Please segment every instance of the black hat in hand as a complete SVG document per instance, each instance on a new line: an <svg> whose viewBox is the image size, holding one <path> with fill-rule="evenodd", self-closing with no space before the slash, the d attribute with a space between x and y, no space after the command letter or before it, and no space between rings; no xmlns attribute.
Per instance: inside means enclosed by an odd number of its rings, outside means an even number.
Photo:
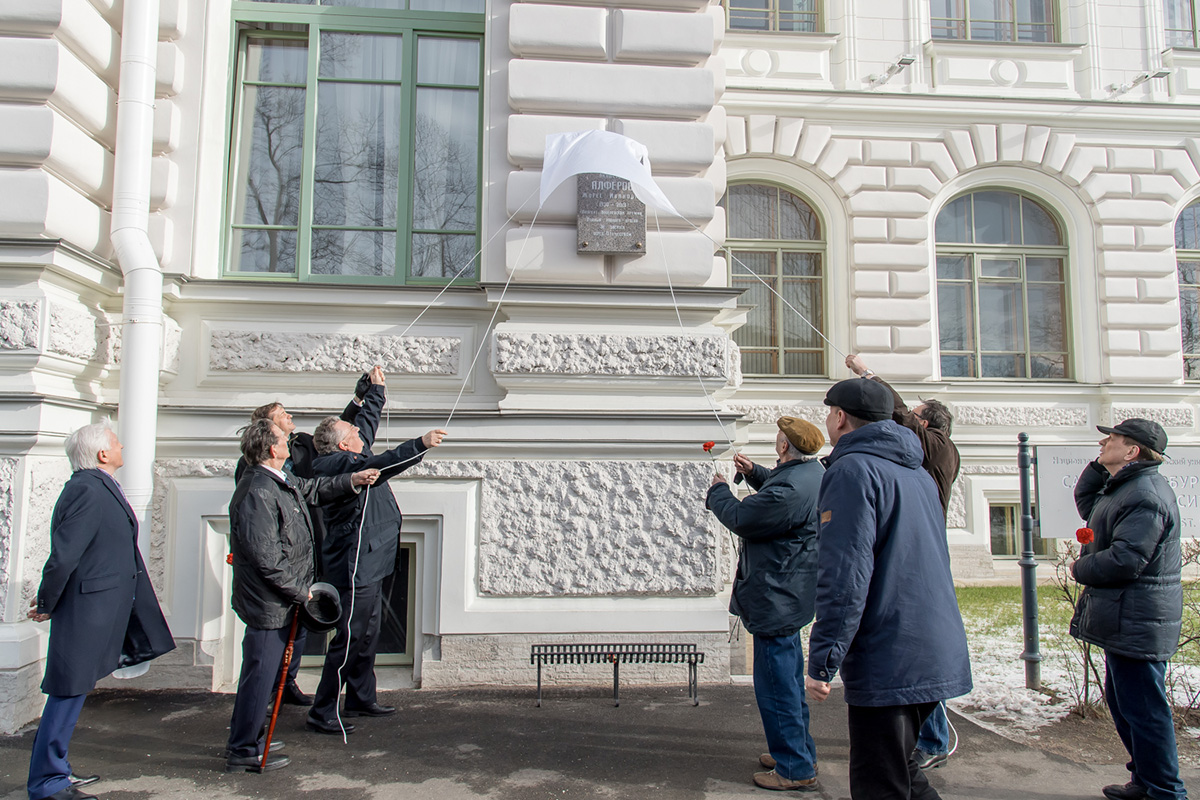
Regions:
<svg viewBox="0 0 1200 800"><path fill-rule="evenodd" d="M364 398L370 389L371 383L369 373L364 372L357 382L355 389L355 396L359 398Z"/></svg>

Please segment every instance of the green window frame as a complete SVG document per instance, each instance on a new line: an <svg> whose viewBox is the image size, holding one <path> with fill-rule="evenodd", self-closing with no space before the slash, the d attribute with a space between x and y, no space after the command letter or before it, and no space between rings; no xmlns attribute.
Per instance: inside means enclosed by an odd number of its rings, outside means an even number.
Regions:
<svg viewBox="0 0 1200 800"><path fill-rule="evenodd" d="M990 549L993 558L1014 559L1022 554L1022 534L1019 527L1021 515L1021 505L1012 503L992 503L988 505ZM1033 551L1035 558L1048 559L1055 557L1057 549L1056 540L1042 538L1036 526L1033 533ZM1036 520L1036 508L1034 514Z"/></svg>
<svg viewBox="0 0 1200 800"><path fill-rule="evenodd" d="M824 341L784 303L784 297L819 329L825 328L825 245L821 220L809 203L789 190L770 183L732 183L720 204L726 209L729 278L731 287L745 289L741 302L753 304L746 323L732 334L741 351L742 371L746 376L797 377L826 377L826 357ZM758 276L746 274L748 268Z"/></svg>
<svg viewBox="0 0 1200 800"><path fill-rule="evenodd" d="M810 33L822 32L822 0L726 0L727 26L729 30L756 32Z"/></svg>
<svg viewBox="0 0 1200 800"><path fill-rule="evenodd" d="M1178 218L1175 228L1175 241L1180 300L1181 334L1181 345L1184 364L1184 377L1186 381L1200 381L1200 200L1185 208Z"/></svg>
<svg viewBox="0 0 1200 800"><path fill-rule="evenodd" d="M1197 23L1195 0L1163 0L1165 37L1167 47L1174 47L1195 48L1200 45L1200 28Z"/></svg>
<svg viewBox="0 0 1200 800"><path fill-rule="evenodd" d="M468 267L455 283L473 283L479 279L478 253L482 223L483 13L406 10L406 0L342 0L357 6L390 5L392 9L234 0L231 67L234 83L228 114L230 136L226 177L222 273L228 277L308 283L399 285L445 285L462 267ZM453 0L445 5L482 9L482 0ZM414 8L432 0L409 0Z"/></svg>
<svg viewBox="0 0 1200 800"><path fill-rule="evenodd" d="M1068 252L1059 222L1051 212L1031 197L1003 189L985 189L958 197L939 212L935 231L940 364L942 378L1066 380L1071 378L1067 269Z"/></svg>
<svg viewBox="0 0 1200 800"><path fill-rule="evenodd" d="M1057 41L1057 0L930 0L931 38L938 39L1033 43L1052 43Z"/></svg>

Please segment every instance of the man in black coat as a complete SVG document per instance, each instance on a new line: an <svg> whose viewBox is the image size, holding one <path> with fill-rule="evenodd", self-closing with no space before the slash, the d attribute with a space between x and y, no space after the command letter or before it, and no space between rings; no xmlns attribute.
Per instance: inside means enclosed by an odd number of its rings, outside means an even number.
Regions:
<svg viewBox="0 0 1200 800"><path fill-rule="evenodd" d="M719 521L742 539L730 607L754 638L754 682L756 698L770 753L760 755L760 764L771 771L756 773L752 780L760 787L775 790L817 791L815 744L809 731L809 710L805 698L803 645L799 632L813 620L817 564L817 499L824 467L812 456L824 445L824 437L815 425L794 417L780 417L776 442L777 466L770 471L738 453L734 458L735 466L756 492L739 502L721 475L715 475L705 503Z"/></svg>
<svg viewBox="0 0 1200 800"><path fill-rule="evenodd" d="M272 688L276 686L294 609L309 598L309 590L315 576L312 528L307 505L356 493L358 486L369 485L378 477L378 470L365 470L329 478L305 479L287 475L281 470L290 453L285 432L269 420L255 420L243 434L241 445L248 467L232 498L229 511L233 568L232 607L247 626L244 636L241 671L230 726L226 772L272 770L288 765L288 757L272 753L260 767L264 743L261 731Z"/></svg>
<svg viewBox="0 0 1200 800"><path fill-rule="evenodd" d="M289 456L281 469L284 473L301 478L313 478L312 463L316 456L312 434L297 431L292 416L278 400L256 408L251 415L251 423L260 420L268 420L278 426L288 437ZM295 658L291 664L282 702L289 705L312 706L312 699L299 688L297 681L301 658ZM316 573L319 578L323 573L320 557L325 528L320 506L310 503L308 510L312 528L316 561ZM353 421L361 404L361 397L366 391L369 383L365 374L356 387L356 395L341 413L341 420ZM249 465L243 455L235 464L235 483L239 483ZM306 646L306 631L301 629L294 644L295 652L303 653Z"/></svg>
<svg viewBox="0 0 1200 800"><path fill-rule="evenodd" d="M1105 697L1118 734L1130 755L1131 780L1125 784L1105 786L1102 791L1109 800L1184 800L1187 791L1180 779L1171 701L1165 685L1166 664L1177 648L1182 618L1180 520L1176 496L1159 470L1168 439L1159 423L1132 417L1113 427L1097 427L1104 434L1099 457L1083 470L1074 491L1077 510L1095 536L1071 567L1073 578L1083 585L1070 626L1071 635L1104 649L1106 665Z"/></svg>
<svg viewBox="0 0 1200 800"><path fill-rule="evenodd" d="M96 775L81 779L73 774L67 755L70 740L86 696L98 681L116 669L141 663L175 649L173 638L160 609L137 545L138 520L113 475L123 463L121 443L105 422L75 430L65 444L73 473L58 498L51 521L51 553L44 567L36 604L29 612L30 619L52 622L42 691L48 696L33 746L27 787L29 799L75 800L94 797L77 788L99 779Z"/></svg>
<svg viewBox="0 0 1200 800"><path fill-rule="evenodd" d="M338 720L337 707L341 686L346 685L344 716L383 716L394 712L395 708L377 703L374 663L381 618L383 580L394 571L402 516L387 480L419 462L428 448L438 446L446 433L435 429L375 456L371 451L386 398L382 368L376 365L370 373L371 384L354 425L331 416L322 421L313 435L319 456L313 464L315 474L329 476L374 467L381 471L380 484L362 494L323 505L327 531L323 546L324 578L339 589L344 614L328 649L314 703L305 723L310 730L337 735L354 729Z"/></svg>

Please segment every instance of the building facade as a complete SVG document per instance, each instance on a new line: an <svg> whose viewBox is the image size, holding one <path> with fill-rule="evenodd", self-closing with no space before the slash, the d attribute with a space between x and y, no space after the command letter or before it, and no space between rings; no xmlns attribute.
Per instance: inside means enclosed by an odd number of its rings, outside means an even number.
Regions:
<svg viewBox="0 0 1200 800"><path fill-rule="evenodd" d="M767 460L780 412L823 420L822 395L854 351L907 396L935 397L953 408L963 464L948 518L956 576L992 577L1012 550L1016 432L1028 431L1036 444L1093 442L1095 424L1138 414L1162 421L1175 442L1195 441L1200 321L1200 228L1193 203L1200 195L1200 60L1193 0L1016 0L1005 13L973 0L768 0L724 7L696 0L558 4L499 0L295 2L239 0L48 0L0 9L0 414L0 728L9 732L37 715L46 630L24 619L49 547L49 515L68 470L61 443L80 424L118 415L149 568L180 648L132 685L232 688L240 629L228 606L227 514L238 430L254 406L280 399L306 430L344 405L359 373L378 362L390 378L381 442L391 445L443 425L451 436L425 463L392 483L406 518L386 650L424 686L531 682L527 645L545 641L695 641L707 654L702 680L740 670L725 608L732 544L702 508L713 467L701 443ZM648 215L645 253L616 256L579 252L572 182L537 202L546 134L593 129L623 133L648 147L656 180L681 216ZM122 63L154 64L140 148L124 148L127 110ZM140 285L121 242L141 225L160 287ZM139 24L151 26L142 58L132 43ZM137 324L152 328L151 346L132 345ZM650 669L634 677L678 679Z"/></svg>

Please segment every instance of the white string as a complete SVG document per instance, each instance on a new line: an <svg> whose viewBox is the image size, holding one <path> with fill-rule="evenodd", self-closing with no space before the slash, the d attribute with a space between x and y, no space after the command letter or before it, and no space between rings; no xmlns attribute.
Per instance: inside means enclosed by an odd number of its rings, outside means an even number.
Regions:
<svg viewBox="0 0 1200 800"><path fill-rule="evenodd" d="M484 330L485 334L480 337L480 342L474 354L472 361L465 374L463 382L444 426L448 428L461 400L479 357L488 342L488 335L497 318L508 289L516 273L520 268L525 249L541 209L540 204L527 228L526 235L513 266L505 283L492 316Z"/></svg>
<svg viewBox="0 0 1200 800"><path fill-rule="evenodd" d="M655 207L654 214L656 228L660 242L660 254L677 320L682 336L687 337L687 332L683 323L681 314L675 293L670 269L665 250L661 243L662 234L659 216ZM701 373L702 369L701 354L697 349L695 362L696 378L701 387L701 392L707 401L721 431L730 446L733 447L733 440L721 419L719 411L706 388Z"/></svg>
<svg viewBox="0 0 1200 800"><path fill-rule="evenodd" d="M797 309L771 285L734 255L729 247L719 243L689 219L681 215L680 218L687 222L694 230L698 232L719 248L735 263L761 283L773 294L777 297L810 328L835 352L844 359L848 357L828 339L817 326L812 323L806 316Z"/></svg>
<svg viewBox="0 0 1200 800"><path fill-rule="evenodd" d="M351 632L350 627L356 600L355 584L361 551L362 537L362 530L365 523L365 514L370 493L370 484L364 487L363 510L357 532L357 540L354 564L351 575L350 586L350 607L346 617L346 637L343 660L337 671L337 688L335 696L335 716L342 734L344 744L348 744L347 732L340 713L340 699L342 688L342 675L349 658L351 639Z"/></svg>

